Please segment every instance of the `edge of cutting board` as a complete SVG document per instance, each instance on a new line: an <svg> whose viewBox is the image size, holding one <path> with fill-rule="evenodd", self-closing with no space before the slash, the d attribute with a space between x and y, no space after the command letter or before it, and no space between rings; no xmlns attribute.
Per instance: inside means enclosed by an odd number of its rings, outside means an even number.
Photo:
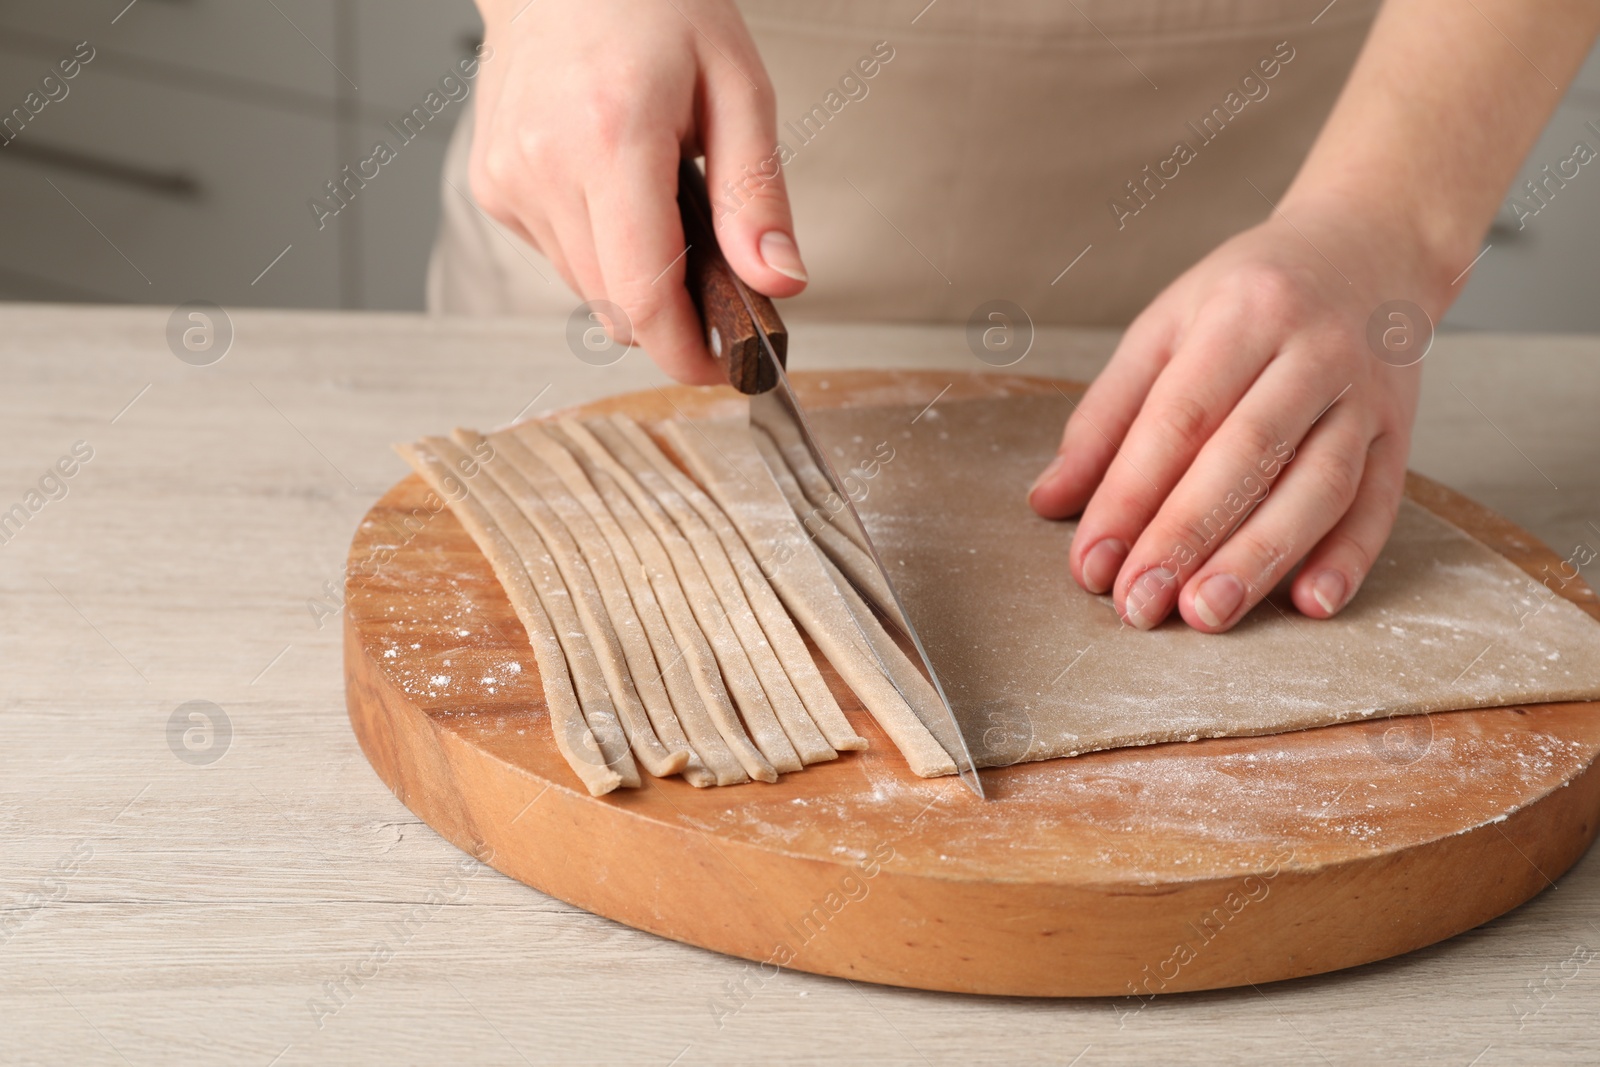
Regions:
<svg viewBox="0 0 1600 1067"><path fill-rule="evenodd" d="M482 556L448 511L429 512L426 486L410 475L374 504L352 540L344 622L348 713L364 754L399 799L445 838L510 876L579 907L652 933L754 961L711 1012L733 1012L781 967L923 989L1033 996L1141 995L1266 982L1351 967L1437 942L1508 911L1553 883L1593 842L1600 813L1600 704L1570 703L1444 713L1279 734L1123 749L982 772L994 800L979 804L956 779L916 779L824 660L823 673L871 748L766 784L699 791L674 778L592 799L556 754L526 636ZM949 385L948 398L1055 389L1057 382L1006 375L857 371L793 375L807 405L924 402ZM1523 529L1450 490L1412 473L1407 495L1503 554L1536 579L1560 558ZM567 413L626 411L646 422L738 405L729 389L674 387L609 398ZM1559 592L1600 619L1596 595L1576 580Z"/></svg>

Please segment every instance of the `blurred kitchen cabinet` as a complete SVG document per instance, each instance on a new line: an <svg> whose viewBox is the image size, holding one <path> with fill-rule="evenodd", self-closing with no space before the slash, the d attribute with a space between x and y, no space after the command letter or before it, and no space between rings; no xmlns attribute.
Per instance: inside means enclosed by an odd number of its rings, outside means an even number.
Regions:
<svg viewBox="0 0 1600 1067"><path fill-rule="evenodd" d="M462 105L453 102L333 216L318 220L310 201L329 198L328 184L369 156L376 138L399 143L386 127L417 106L478 40L482 28L470 0L133 0L0 0L0 118L22 108L0 145L0 298L170 303L199 298L230 305L420 309L427 256L437 221L439 176L445 144ZM68 81L55 68L86 41L94 56ZM42 79L54 73L49 102L39 108Z"/></svg>

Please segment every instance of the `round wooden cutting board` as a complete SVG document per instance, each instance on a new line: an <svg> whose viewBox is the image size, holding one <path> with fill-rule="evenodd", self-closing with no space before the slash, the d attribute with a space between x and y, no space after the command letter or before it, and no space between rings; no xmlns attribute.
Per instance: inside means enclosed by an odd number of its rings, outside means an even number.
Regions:
<svg viewBox="0 0 1600 1067"><path fill-rule="evenodd" d="M444 837L509 875L567 902L634 927L757 962L761 979L785 967L881 983L960 992L1041 996L1148 995L1290 978L1360 964L1434 943L1503 913L1552 884L1591 844L1600 811L1600 715L1595 704L1554 704L1361 722L1279 735L1146 746L983 771L991 800L977 801L957 778L917 779L820 656L828 682L870 747L767 784L698 790L673 777L592 799L556 753L528 640L485 559L448 510L429 512L425 485L414 475L395 485L368 513L352 543L344 624L349 715L364 753L397 796ZM795 373L794 385L807 406L928 402L949 385L948 398L1053 390L1046 379L918 372ZM1525 531L1447 489L1412 475L1410 498L1468 531L1534 576L1559 559ZM739 410L732 390L677 387L616 397L568 413L585 416L624 410L645 422ZM1560 592L1600 618L1595 595L1578 581Z"/></svg>

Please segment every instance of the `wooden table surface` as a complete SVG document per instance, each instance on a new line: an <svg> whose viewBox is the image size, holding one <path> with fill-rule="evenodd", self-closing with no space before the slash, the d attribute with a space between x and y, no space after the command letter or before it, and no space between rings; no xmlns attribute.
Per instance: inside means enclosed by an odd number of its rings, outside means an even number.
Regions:
<svg viewBox="0 0 1600 1067"><path fill-rule="evenodd" d="M233 348L213 366L188 366L167 349L167 309L0 306L0 513L21 502L75 445L93 451L0 550L0 1063L12 1063L698 1063L1112 1063L1539 1064L1600 1062L1600 857L1590 854L1551 890L1510 915L1425 951L1342 973L1258 988L1140 1000L1029 1001L928 994L758 968L600 920L503 877L446 844L384 789L359 752L345 716L337 597L350 533L371 502L406 471L387 445L458 424L482 426L664 381L637 351L610 368L587 367L566 350L563 322L457 321L398 315L235 312ZM1567 557L1580 542L1600 550L1600 338L1445 335L1431 352L1412 466L1504 512ZM872 327L796 323L795 365L980 368L958 328ZM1114 334L1043 330L1018 372L1089 377L1111 351ZM182 739L193 700L211 702L216 729Z"/></svg>

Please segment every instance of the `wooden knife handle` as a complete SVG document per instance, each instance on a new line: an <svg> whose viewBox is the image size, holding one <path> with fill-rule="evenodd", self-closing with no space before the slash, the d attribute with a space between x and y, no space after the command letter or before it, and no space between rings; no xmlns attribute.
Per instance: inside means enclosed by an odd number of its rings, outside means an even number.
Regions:
<svg viewBox="0 0 1600 1067"><path fill-rule="evenodd" d="M693 159L685 159L680 163L678 201L687 248L685 283L701 318L707 346L733 387L745 394L761 394L777 386L776 375L762 357L760 339L739 290L741 285L721 252L713 226L713 214L704 177ZM780 363L786 364L787 332L770 298L743 286Z"/></svg>

